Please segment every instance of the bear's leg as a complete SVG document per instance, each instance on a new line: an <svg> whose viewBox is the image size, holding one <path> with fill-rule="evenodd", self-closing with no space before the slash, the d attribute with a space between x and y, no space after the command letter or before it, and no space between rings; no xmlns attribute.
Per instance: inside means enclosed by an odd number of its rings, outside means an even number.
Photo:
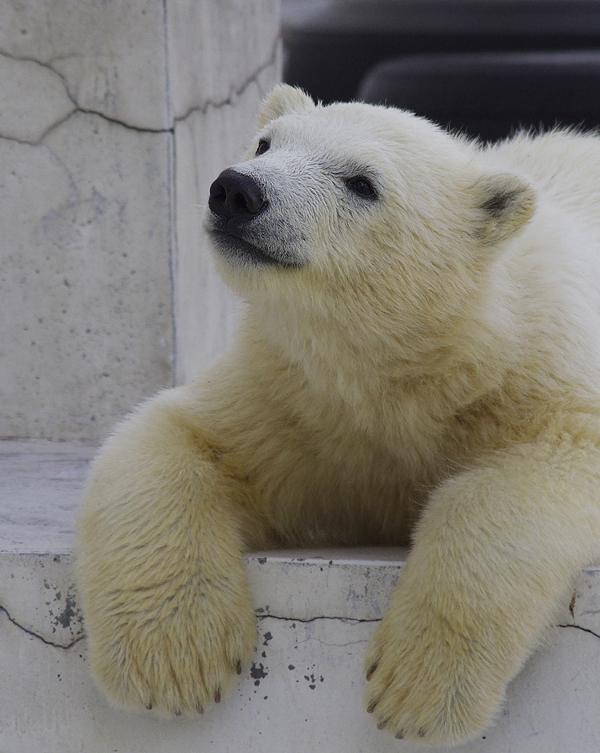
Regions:
<svg viewBox="0 0 600 753"><path fill-rule="evenodd" d="M520 446L496 455L478 468L462 474L443 484L433 493L415 535L414 546L387 613L375 633L367 654L367 706L379 723L397 737L452 745L475 738L491 723L501 707L508 682L515 676L568 595L578 571L600 554L600 452L592 445L578 448L565 438L553 446L547 443Z"/></svg>
<svg viewBox="0 0 600 753"><path fill-rule="evenodd" d="M201 713L206 704L221 697L252 652L255 638L255 621L241 554L246 543L261 539L256 516L244 514L244 483L220 467L218 452L198 427L191 425L181 397L185 388L163 392L127 420L107 443L95 462L78 522L78 584L83 603L93 673L110 700L130 708L153 708L162 714Z"/></svg>

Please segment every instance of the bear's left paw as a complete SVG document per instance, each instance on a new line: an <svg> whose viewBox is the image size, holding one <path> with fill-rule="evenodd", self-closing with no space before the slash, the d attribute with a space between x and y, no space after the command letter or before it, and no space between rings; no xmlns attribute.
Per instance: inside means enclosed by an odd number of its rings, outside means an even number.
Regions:
<svg viewBox="0 0 600 753"><path fill-rule="evenodd" d="M444 745L454 745L471 740L483 731L493 720L500 708L504 695L507 678L489 650L474 637L460 633L442 621L428 620L426 624L400 625L385 617L370 644L366 662L368 686L366 698L367 710L374 715L379 729L386 729L398 738Z"/></svg>

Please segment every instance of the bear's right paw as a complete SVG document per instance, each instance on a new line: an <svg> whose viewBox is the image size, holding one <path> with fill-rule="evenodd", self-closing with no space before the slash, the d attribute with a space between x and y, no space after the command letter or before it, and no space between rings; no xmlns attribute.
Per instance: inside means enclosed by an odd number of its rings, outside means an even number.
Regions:
<svg viewBox="0 0 600 753"><path fill-rule="evenodd" d="M133 709L152 709L161 716L203 713L205 707L213 701L218 703L231 686L237 674L241 674L243 664L252 653L256 636L255 616L250 604L208 605L199 598L198 609L186 610L177 605L161 604L160 614L133 612L121 601L121 610L112 609L112 615L106 615L102 625L88 626L91 663L95 678L110 700L118 705Z"/></svg>

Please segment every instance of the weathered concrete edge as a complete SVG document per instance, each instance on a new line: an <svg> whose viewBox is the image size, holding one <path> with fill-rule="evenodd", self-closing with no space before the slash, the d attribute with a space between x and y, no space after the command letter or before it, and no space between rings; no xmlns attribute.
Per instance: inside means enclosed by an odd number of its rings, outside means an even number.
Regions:
<svg viewBox="0 0 600 753"><path fill-rule="evenodd" d="M377 550L349 550L342 555L339 550L252 553L246 556L247 572L258 618L305 622L320 620L338 620L362 622L372 622L381 620L405 562L405 550L383 550L377 559ZM77 597L74 574L74 554L0 553L0 609L12 623L33 637L56 648L69 649L84 637L84 624ZM600 567L583 570L575 586L570 604L555 620L555 625L562 628L579 629L600 639Z"/></svg>

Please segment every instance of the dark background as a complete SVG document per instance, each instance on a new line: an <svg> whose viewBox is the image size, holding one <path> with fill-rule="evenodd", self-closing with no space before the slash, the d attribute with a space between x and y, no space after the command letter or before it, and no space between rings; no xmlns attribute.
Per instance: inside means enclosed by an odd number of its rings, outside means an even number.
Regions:
<svg viewBox="0 0 600 753"><path fill-rule="evenodd" d="M282 21L285 56L284 80L299 86L323 102L357 99L410 109L445 126L488 140L501 138L522 127L544 129L558 125L596 128L600 123L600 2L596 0L401 0L382 2L375 0L283 0Z"/></svg>

